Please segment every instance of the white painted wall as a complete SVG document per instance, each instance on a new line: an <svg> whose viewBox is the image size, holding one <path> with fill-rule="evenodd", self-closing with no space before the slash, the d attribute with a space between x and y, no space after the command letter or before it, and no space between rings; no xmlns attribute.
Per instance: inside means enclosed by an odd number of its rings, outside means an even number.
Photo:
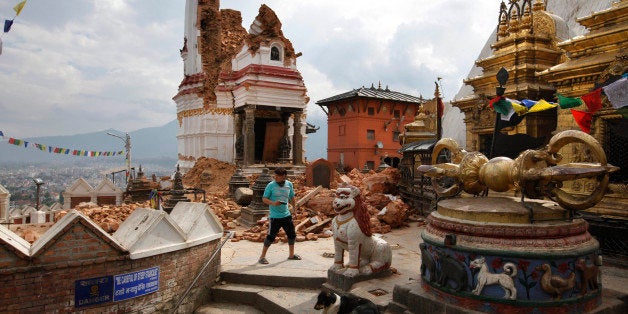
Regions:
<svg viewBox="0 0 628 314"><path fill-rule="evenodd" d="M304 91L252 85L247 88L241 85L244 81L286 84L291 85L304 86L302 79L288 78L262 74L248 74L233 81L220 82L221 86L233 90L226 92L216 92L216 108L223 110L216 113L208 112L204 114L182 118L177 134L178 146L178 153L186 157L191 156L197 158L204 156L218 159L223 161L234 162L235 158L235 124L233 115L224 113L224 109L232 109L248 105L258 105L297 108L305 110L307 105ZM252 55L245 44L232 60L231 67L233 71L239 71L252 64L281 67L287 69L296 70L296 58L291 59L286 66L284 62L283 42L276 40L264 44ZM196 25L198 0L186 0L186 18L184 30L187 41L188 54L181 54L184 61L184 75L190 75L201 73L202 69L201 57L198 51L197 41L200 31ZM178 112L204 108L203 99L195 93L190 93L174 97ZM281 60L271 60L270 55L272 45L280 48ZM193 166L195 162L179 160L181 171L185 172ZM202 83L185 85L180 87L179 92L200 87ZM305 148L305 117L300 128ZM293 123L290 119L289 137L292 141ZM250 33L255 33L255 25L252 25Z"/></svg>
<svg viewBox="0 0 628 314"><path fill-rule="evenodd" d="M187 0L186 2L185 19L184 38L187 38L187 44L188 54L181 54L184 62L184 75L188 75L200 73L202 69L201 57L196 46L198 45L197 39L200 34L199 30L196 24L197 20L197 16L198 0Z"/></svg>

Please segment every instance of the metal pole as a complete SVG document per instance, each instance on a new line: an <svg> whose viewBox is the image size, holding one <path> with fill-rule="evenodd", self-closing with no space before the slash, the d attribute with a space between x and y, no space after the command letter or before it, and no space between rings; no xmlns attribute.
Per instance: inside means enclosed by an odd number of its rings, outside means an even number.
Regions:
<svg viewBox="0 0 628 314"><path fill-rule="evenodd" d="M124 141L125 145L126 155L126 164L127 168L126 173L125 182L127 185L131 175L131 142L129 133L125 133L125 137L120 136L109 132L105 134L119 138Z"/></svg>
<svg viewBox="0 0 628 314"><path fill-rule="evenodd" d="M209 265L216 255L221 249L227 241L233 237L235 233L234 231L228 231L228 233L226 237L222 242L216 249L212 255L207 261L192 282L188 287L179 300L173 309L171 313L176 313L177 310L189 292L199 279L205 270Z"/></svg>
<svg viewBox="0 0 628 314"><path fill-rule="evenodd" d="M496 139L498 131L497 127L500 119L501 118L501 114L499 112L495 112L496 116L494 126L494 130L490 149L488 158L490 159L493 158L493 153Z"/></svg>
<svg viewBox="0 0 628 314"><path fill-rule="evenodd" d="M127 133L126 132L125 143L126 154L127 170L127 185L129 179L133 179L129 176L131 176L131 144L130 135Z"/></svg>
<svg viewBox="0 0 628 314"><path fill-rule="evenodd" d="M40 187L41 185L37 183L36 186L36 209L39 210L40 206Z"/></svg>

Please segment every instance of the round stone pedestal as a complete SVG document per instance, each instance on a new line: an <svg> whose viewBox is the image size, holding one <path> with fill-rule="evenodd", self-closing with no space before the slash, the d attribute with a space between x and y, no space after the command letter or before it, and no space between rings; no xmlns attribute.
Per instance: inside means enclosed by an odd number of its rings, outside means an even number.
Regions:
<svg viewBox="0 0 628 314"><path fill-rule="evenodd" d="M422 235L424 242L420 246L422 258L421 272L424 288L444 302L455 303L464 308L485 312L532 313L565 313L590 311L601 303L601 280L599 270L601 262L598 254L599 244L587 231L588 224L582 219L568 220L566 211L550 201L526 200L533 212L534 222L530 224L530 210L522 205L518 199L506 197L491 197L487 198L458 198L439 201L437 211L428 216L428 224Z"/></svg>

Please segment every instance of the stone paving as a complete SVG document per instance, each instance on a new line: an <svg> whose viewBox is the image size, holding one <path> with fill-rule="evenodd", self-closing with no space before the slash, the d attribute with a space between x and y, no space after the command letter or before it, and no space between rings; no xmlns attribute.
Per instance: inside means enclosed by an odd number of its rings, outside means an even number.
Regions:
<svg viewBox="0 0 628 314"><path fill-rule="evenodd" d="M333 238L327 238L314 241L296 242L295 252L304 258L300 261L287 260L288 252L288 245L284 243L273 244L268 251L267 258L270 263L266 266L257 263L263 244L247 241L227 242L221 251L221 271L233 272L277 278L283 278L288 282L295 278L311 277L326 278L328 268L333 264L333 258L329 257L333 251ZM420 234L424 227L412 222L410 226L394 230L381 236L392 246L393 256L392 266L395 270L393 274L388 277L360 282L353 285L351 293L369 299L380 306L385 307L391 302L395 285L404 285L419 281L420 254L418 246L421 241ZM606 265L602 268L602 281L605 289L612 289L624 294L628 294L628 269ZM205 306L196 313L260 313L256 309L245 306L239 308L234 304L223 304L229 308L220 307L220 303L213 303ZM312 297L311 300L300 301L303 310L314 306L315 301ZM274 282L269 284L282 286L281 282ZM369 291L385 293L379 296ZM316 313L316 311L308 310L307 312Z"/></svg>

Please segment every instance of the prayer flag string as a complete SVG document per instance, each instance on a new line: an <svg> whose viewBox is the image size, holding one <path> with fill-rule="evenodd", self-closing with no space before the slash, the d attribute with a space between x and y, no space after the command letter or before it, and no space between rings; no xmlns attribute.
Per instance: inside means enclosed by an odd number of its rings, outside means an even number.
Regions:
<svg viewBox="0 0 628 314"><path fill-rule="evenodd" d="M601 109L602 105L601 95L603 91L612 106L619 112L624 112L628 107L628 79L625 74L620 79L609 84L603 87L598 88L580 97L566 97L557 93L558 103L552 103L542 99L537 101L526 99L520 101L507 98L503 96L497 96L490 100L488 105L496 112L501 114L502 126L513 126L517 124L521 121L523 116L529 113L539 112L558 107L562 109L570 109L575 121L583 132L589 133L592 119L594 113ZM571 109L585 104L589 111L584 111ZM515 114L521 119L512 119Z"/></svg>
<svg viewBox="0 0 628 314"><path fill-rule="evenodd" d="M55 147L47 145L36 143L32 143L24 140L11 137L8 137L7 143L12 145L19 146L26 148L30 146L35 148L43 152L68 155L79 156L95 157L104 156L116 156L125 155L124 151L102 151L80 150L73 149L67 148ZM0 131L0 137L5 138L4 132Z"/></svg>

